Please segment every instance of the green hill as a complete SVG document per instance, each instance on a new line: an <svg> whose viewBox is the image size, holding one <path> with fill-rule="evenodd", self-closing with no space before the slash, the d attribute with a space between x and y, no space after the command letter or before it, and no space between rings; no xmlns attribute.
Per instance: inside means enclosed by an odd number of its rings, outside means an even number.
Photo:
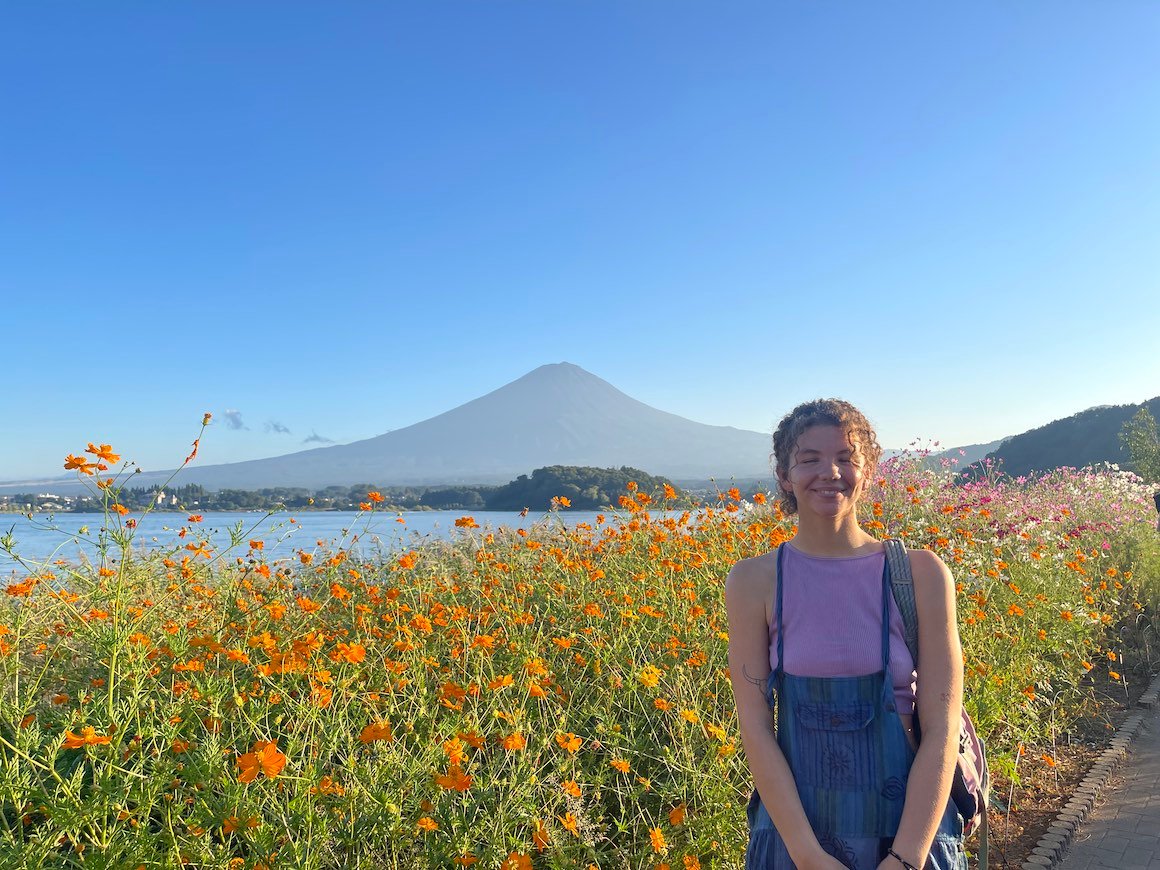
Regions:
<svg viewBox="0 0 1160 870"><path fill-rule="evenodd" d="M624 494L629 482L635 482L637 490L658 499L662 497L665 485L671 483L665 478L653 476L631 467L606 468L565 466L552 466L534 469L530 477L523 475L503 486L499 487L486 498L487 510L519 511L526 507L536 511L545 511L551 508L553 498L563 497L569 500L571 508L592 510L617 506L619 497Z"/></svg>
<svg viewBox="0 0 1160 870"><path fill-rule="evenodd" d="M1130 458L1120 443L1119 435L1124 425L1142 407L1147 407L1152 416L1160 418L1160 396L1141 404L1095 407L1007 439L987 457L997 463L1001 471L1013 477L1022 476L1066 466L1077 467L1106 462L1130 469ZM976 463L967 473L978 473L980 463Z"/></svg>

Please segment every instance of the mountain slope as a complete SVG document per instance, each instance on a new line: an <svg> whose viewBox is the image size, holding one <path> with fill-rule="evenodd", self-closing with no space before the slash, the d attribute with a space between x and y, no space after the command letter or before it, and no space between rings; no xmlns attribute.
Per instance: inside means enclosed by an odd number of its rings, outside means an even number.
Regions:
<svg viewBox="0 0 1160 870"><path fill-rule="evenodd" d="M576 365L562 363L542 366L490 393L414 425L354 443L324 447L266 459L183 470L178 481L212 488L258 489L263 487L373 484L502 483L540 467L555 465L618 467L626 465L673 478L756 476L768 473L769 434L702 424L650 407ZM140 474L132 481L135 487L164 482L166 472ZM53 485L53 491L66 492L65 487Z"/></svg>
<svg viewBox="0 0 1160 870"><path fill-rule="evenodd" d="M987 456L1000 464L1000 470L1012 476L1020 476L1064 466L1078 467L1103 462L1128 466L1129 458L1119 442L1119 434L1123 426L1143 405L1137 404L1091 408L1007 439ZM1160 417L1160 396L1142 403L1154 417Z"/></svg>

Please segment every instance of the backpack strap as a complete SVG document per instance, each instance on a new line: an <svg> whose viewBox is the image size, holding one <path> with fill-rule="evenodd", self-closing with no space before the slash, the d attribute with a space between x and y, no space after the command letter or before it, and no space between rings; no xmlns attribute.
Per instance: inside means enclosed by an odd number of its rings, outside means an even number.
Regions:
<svg viewBox="0 0 1160 870"><path fill-rule="evenodd" d="M913 579L909 558L905 547L901 541L896 539L884 539L884 546L891 577L891 585L895 600L903 620L906 644L917 668L918 662L918 621ZM982 802L982 808L978 816L980 841L977 857L979 870L989 870L989 830L986 807L990 786L990 779L983 742L975 736L974 727L964 708L961 712L959 759L954 772L952 791L959 786L963 786L963 734L969 733L977 744L974 763L979 776L977 790ZM919 726L916 709L914 723L917 735Z"/></svg>
<svg viewBox="0 0 1160 870"><path fill-rule="evenodd" d="M883 541L891 579L891 585L896 604L903 620L905 641L915 666L918 662L918 620L913 578L908 554L901 540L887 538Z"/></svg>

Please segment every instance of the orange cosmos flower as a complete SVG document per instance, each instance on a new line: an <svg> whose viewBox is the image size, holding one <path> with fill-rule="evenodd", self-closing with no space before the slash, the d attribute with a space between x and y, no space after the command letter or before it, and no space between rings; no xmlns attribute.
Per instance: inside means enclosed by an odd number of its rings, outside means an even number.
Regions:
<svg viewBox="0 0 1160 870"><path fill-rule="evenodd" d="M384 499L380 492L376 491L372 491L367 494L368 499L372 502L379 503L383 501Z"/></svg>
<svg viewBox="0 0 1160 870"><path fill-rule="evenodd" d="M39 582L38 578L34 577L29 577L23 581L7 585L5 590L8 595L15 597L25 597L30 595L35 587Z"/></svg>
<svg viewBox="0 0 1160 870"><path fill-rule="evenodd" d="M375 722L364 727L360 733L359 738L362 743L369 743L380 740L388 742L393 741L393 736L390 724L386 722Z"/></svg>
<svg viewBox="0 0 1160 870"><path fill-rule="evenodd" d="M249 817L243 820L235 815L224 820L222 824L222 830L223 834L229 834L244 828L248 829L252 829L259 826L259 821L257 817Z"/></svg>
<svg viewBox="0 0 1160 870"><path fill-rule="evenodd" d="M579 784L574 780L568 780L561 784L561 789L567 794L575 798L579 798L581 794L581 790Z"/></svg>
<svg viewBox="0 0 1160 870"><path fill-rule="evenodd" d="M444 742L443 749L448 758L450 764L455 765L460 765L466 758L466 744L457 737Z"/></svg>
<svg viewBox="0 0 1160 870"><path fill-rule="evenodd" d="M431 832L439 829L439 824L430 817L424 816L417 821L417 830L424 832Z"/></svg>
<svg viewBox="0 0 1160 870"><path fill-rule="evenodd" d="M311 788L309 793L313 794L332 795L341 796L345 794L345 788L341 785L337 783L328 775L322 777L318 785Z"/></svg>
<svg viewBox="0 0 1160 870"><path fill-rule="evenodd" d="M96 446L90 441L87 446L86 451L109 463L116 463L121 459L120 455L113 452L110 444L103 444Z"/></svg>
<svg viewBox="0 0 1160 870"><path fill-rule="evenodd" d="M254 781L260 773L271 779L276 778L282 770L287 762L287 757L279 750L275 741L258 741L254 743L252 751L238 757L237 762L239 769L238 780L243 783L248 783Z"/></svg>
<svg viewBox="0 0 1160 870"><path fill-rule="evenodd" d="M312 682L311 689L311 699L313 704L320 709L324 709L329 706L333 698L333 692L329 687Z"/></svg>
<svg viewBox="0 0 1160 870"><path fill-rule="evenodd" d="M436 776L435 781L438 786L446 790L454 790L460 792L466 792L470 788L473 779L470 775L464 774L459 764L452 764L449 768L447 774Z"/></svg>
<svg viewBox="0 0 1160 870"><path fill-rule="evenodd" d="M533 870L533 867L530 855L524 853L512 852L509 855L500 866L500 870Z"/></svg>
<svg viewBox="0 0 1160 870"><path fill-rule="evenodd" d="M1055 767L1056 763L1055 759L1051 755L1044 754L1040 756L1044 762L1050 767Z"/></svg>
<svg viewBox="0 0 1160 870"><path fill-rule="evenodd" d="M65 457L64 470L76 470L80 473L92 476L95 472L95 464L82 457L70 454Z"/></svg>
<svg viewBox="0 0 1160 870"><path fill-rule="evenodd" d="M568 812L563 815L558 815L557 818L565 829L576 837L580 836L577 819L572 812Z"/></svg>
<svg viewBox="0 0 1160 870"><path fill-rule="evenodd" d="M660 828L653 828L649 830L650 841L652 848L655 853L663 852L667 848L665 839L663 833Z"/></svg>
<svg viewBox="0 0 1160 870"><path fill-rule="evenodd" d="M541 852L549 845L550 837L547 829L542 819L536 817L533 821L533 826L532 839L534 847Z"/></svg>
<svg viewBox="0 0 1160 870"><path fill-rule="evenodd" d="M647 688L655 688L659 683L660 678L662 675L661 671L654 666L648 665L641 670L637 676L638 681Z"/></svg>
<svg viewBox="0 0 1160 870"><path fill-rule="evenodd" d="M503 749L510 751L517 751L525 749L527 745L526 737L521 732L517 731L502 738L500 742Z"/></svg>
<svg viewBox="0 0 1160 870"><path fill-rule="evenodd" d="M669 821L672 826L677 826L681 825L686 815L687 805L683 802L669 812Z"/></svg>
<svg viewBox="0 0 1160 870"><path fill-rule="evenodd" d="M339 642L330 657L336 662L343 661L351 663L357 663L361 662L365 659L367 651L365 646L357 643L349 644L343 642Z"/></svg>
<svg viewBox="0 0 1160 870"><path fill-rule="evenodd" d="M560 747L570 754L576 753L582 745L582 739L572 732L562 733L558 732L555 736L556 741Z"/></svg>
<svg viewBox="0 0 1160 870"><path fill-rule="evenodd" d="M462 702L467 694L467 690L453 682L449 681L441 685L439 692L439 699L441 704L451 709L462 709Z"/></svg>
<svg viewBox="0 0 1160 870"><path fill-rule="evenodd" d="M609 762L610 766L622 773L626 773L630 770L630 765L628 761L617 757Z"/></svg>
<svg viewBox="0 0 1160 870"><path fill-rule="evenodd" d="M492 635L485 634L476 636L472 641L470 645L472 649L481 649L485 651L494 651L496 644L496 638Z"/></svg>
<svg viewBox="0 0 1160 870"><path fill-rule="evenodd" d="M65 731L65 739L62 747L69 749L73 749L91 745L105 745L111 743L111 737L97 734L92 726L86 726L82 727L80 736L68 730Z"/></svg>
<svg viewBox="0 0 1160 870"><path fill-rule="evenodd" d="M478 523L470 516L465 516L455 520L454 525L461 528L479 528Z"/></svg>
<svg viewBox="0 0 1160 870"><path fill-rule="evenodd" d="M457 733L457 736L469 745L476 749L482 749L485 744L484 737L473 731L462 731Z"/></svg>

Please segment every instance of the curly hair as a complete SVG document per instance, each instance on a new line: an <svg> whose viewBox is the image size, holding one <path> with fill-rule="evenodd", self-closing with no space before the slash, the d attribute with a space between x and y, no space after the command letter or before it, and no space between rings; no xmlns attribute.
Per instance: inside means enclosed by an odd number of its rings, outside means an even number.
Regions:
<svg viewBox="0 0 1160 870"><path fill-rule="evenodd" d="M780 479L788 474L791 456L802 433L814 426L835 426L842 429L851 443L856 446L863 463L863 477L868 480L873 477L882 453L874 428L864 414L852 404L840 399L817 399L799 405L782 418L773 435L773 459L779 482L779 499L783 512L790 515L798 512L797 496L780 484Z"/></svg>

